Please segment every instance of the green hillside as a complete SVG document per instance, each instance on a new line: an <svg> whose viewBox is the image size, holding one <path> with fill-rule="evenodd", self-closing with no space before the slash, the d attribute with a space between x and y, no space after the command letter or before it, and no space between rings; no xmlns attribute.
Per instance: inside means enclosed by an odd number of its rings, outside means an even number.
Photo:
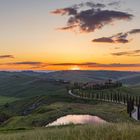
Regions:
<svg viewBox="0 0 140 140"><path fill-rule="evenodd" d="M126 111L126 107L122 105L117 105L112 103L98 102L94 101L89 103L87 102L81 101L71 100L71 102L66 100L65 102L56 102L49 104L45 104L41 105L38 107L31 110L28 110L31 106L24 108L24 112L28 113L30 114L22 115L18 114L21 112L16 112L17 114L14 114L15 113L13 109L11 112L11 115L13 112L13 117L12 115L8 120L4 122L1 126L5 128L22 128L35 127L39 127L44 126L62 116L64 116L70 114L88 114L98 116L104 119L109 122L136 122L132 119L130 119ZM9 112L8 110L7 114Z"/></svg>
<svg viewBox="0 0 140 140"><path fill-rule="evenodd" d="M16 72L11 73L5 72L0 72L0 95L2 96L15 97L19 98L20 97L31 97L35 96L42 95L54 94L58 92L62 92L61 90L65 89L64 88L64 86L62 84L58 83L53 80L50 80L46 75L46 74L39 73L35 73L21 72L22 73Z"/></svg>
<svg viewBox="0 0 140 140"><path fill-rule="evenodd" d="M64 80L69 81L71 78L71 82L75 81L75 79L80 80L85 82L90 79L94 81L103 81L108 78L115 79L119 79L116 77L129 77L131 72L121 72L101 71L64 71L48 73L41 73L29 71L25 72L0 72L0 98L1 96L0 103L0 129L17 129L26 128L41 127L55 120L59 117L70 114L86 114L95 115L100 117L109 122L130 122L137 123L133 119L129 118L129 116L126 112L126 106L117 104L104 102L93 100L88 100L78 99L68 94L66 88L69 84L62 81ZM119 90L123 94L140 95L140 88L137 84L130 87L126 86L121 87ZM132 72L135 76L139 73ZM113 89L115 93L117 89ZM109 92L109 89L104 92ZM85 79L87 76L87 80Z"/></svg>

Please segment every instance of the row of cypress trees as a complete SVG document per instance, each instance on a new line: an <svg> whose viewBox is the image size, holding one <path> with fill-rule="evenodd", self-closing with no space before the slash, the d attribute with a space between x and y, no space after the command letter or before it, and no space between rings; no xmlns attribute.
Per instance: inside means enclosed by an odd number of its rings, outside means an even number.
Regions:
<svg viewBox="0 0 140 140"><path fill-rule="evenodd" d="M114 102L118 103L127 104L128 101L133 101L134 103L134 105L139 105L140 103L140 96L133 96L126 94L128 95L123 94L120 92L116 93L110 92L106 93L105 91L96 92L96 93L89 92L85 92L81 90L76 90L78 91L73 90L73 93L81 97L85 98L94 99L105 100Z"/></svg>
<svg viewBox="0 0 140 140"><path fill-rule="evenodd" d="M114 92L115 93L111 92L108 92L108 93L102 90L99 93L99 91L94 93L90 92L85 92L84 90L79 89L71 91L76 95L82 97L80 98L94 99L98 100L102 100L106 101L119 103L127 105L127 112L130 116L131 118L131 114L133 113L130 113L134 110L134 106L137 106L138 108L138 117L137 117L140 121L140 96L132 96L127 94L127 95L120 93L122 92L116 92L118 93Z"/></svg>

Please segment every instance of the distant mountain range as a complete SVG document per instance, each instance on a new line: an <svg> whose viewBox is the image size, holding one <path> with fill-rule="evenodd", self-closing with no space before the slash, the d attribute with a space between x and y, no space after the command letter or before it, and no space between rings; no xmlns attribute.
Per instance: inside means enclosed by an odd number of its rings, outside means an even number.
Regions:
<svg viewBox="0 0 140 140"><path fill-rule="evenodd" d="M0 74L0 79L1 83L3 79L5 81L8 80L8 81L12 78L10 77L14 77L16 78L15 81L19 77L25 78L26 76L27 81L25 82L29 82L28 78L29 79L34 79L32 80L41 79L45 79L62 80L74 82L101 82L105 81L109 79L111 79L115 81L120 81L124 84L129 85L140 85L140 72L136 72L122 71L40 71L24 71L16 72L18 71L11 72L7 72L1 71Z"/></svg>
<svg viewBox="0 0 140 140"><path fill-rule="evenodd" d="M54 79L61 79L69 81L82 82L98 82L107 81L105 80L111 79L115 81L120 81L125 84L128 85L139 85L140 83L140 72L136 72L120 71L57 71L55 72L49 73L47 74L49 78Z"/></svg>

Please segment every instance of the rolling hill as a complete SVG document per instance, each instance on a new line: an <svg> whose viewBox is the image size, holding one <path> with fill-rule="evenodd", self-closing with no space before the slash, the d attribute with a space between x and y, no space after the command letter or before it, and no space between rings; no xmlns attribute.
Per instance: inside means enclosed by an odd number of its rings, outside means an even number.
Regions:
<svg viewBox="0 0 140 140"><path fill-rule="evenodd" d="M69 81L82 82L100 82L105 81L109 79L115 80L123 82L123 84L129 85L133 85L140 84L140 72L135 72L119 71L55 71L57 72L49 73L47 74L49 78L56 79L61 79Z"/></svg>
<svg viewBox="0 0 140 140"><path fill-rule="evenodd" d="M60 83L61 80L73 82L101 82L105 81L109 79L121 81L124 85L138 86L139 88L140 80L140 73L138 72L131 72L111 71L59 71L47 73L42 72L25 71L21 72L0 72L0 96L15 97L15 100L22 97L29 97L41 95L45 95L52 94L61 93L63 92L65 88L65 84Z"/></svg>
<svg viewBox="0 0 140 140"><path fill-rule="evenodd" d="M135 86L139 87L140 81L140 73L138 72L131 72L111 71L57 71L48 73L42 72L25 71L21 72L0 72L0 96L13 97L15 98L11 98L13 101L19 99L17 98L25 97L29 97L41 95L46 95L51 94L62 93L64 90L66 85L60 82L62 81L77 82L101 82L105 81L109 79L121 81L124 85L128 85ZM8 100L10 99L3 98L3 100Z"/></svg>

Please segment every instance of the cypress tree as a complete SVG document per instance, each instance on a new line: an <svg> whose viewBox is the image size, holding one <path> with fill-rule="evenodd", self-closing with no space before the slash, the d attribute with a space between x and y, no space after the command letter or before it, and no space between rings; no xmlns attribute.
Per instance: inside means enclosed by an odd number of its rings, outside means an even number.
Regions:
<svg viewBox="0 0 140 140"><path fill-rule="evenodd" d="M138 103L140 106L140 95L139 98L139 103Z"/></svg>
<svg viewBox="0 0 140 140"><path fill-rule="evenodd" d="M133 96L132 100L134 105L135 105L135 97Z"/></svg>
<svg viewBox="0 0 140 140"><path fill-rule="evenodd" d="M138 115L137 117L139 121L140 119L140 104L137 106L138 108L137 116Z"/></svg>
<svg viewBox="0 0 140 140"><path fill-rule="evenodd" d="M118 92L118 102L120 102L120 94Z"/></svg>
<svg viewBox="0 0 140 140"><path fill-rule="evenodd" d="M116 103L116 92L114 95L114 100Z"/></svg>
<svg viewBox="0 0 140 140"><path fill-rule="evenodd" d="M126 102L126 98L124 94L123 99L124 105Z"/></svg>
<svg viewBox="0 0 140 140"><path fill-rule="evenodd" d="M97 92L97 99L99 99L99 96Z"/></svg>
<svg viewBox="0 0 140 140"><path fill-rule="evenodd" d="M138 97L136 95L136 107L138 104Z"/></svg>
<svg viewBox="0 0 140 140"><path fill-rule="evenodd" d="M113 103L115 99L115 97L114 99L115 95L114 93L113 96Z"/></svg>
<svg viewBox="0 0 140 140"><path fill-rule="evenodd" d="M127 93L126 100L128 103L129 98Z"/></svg>
<svg viewBox="0 0 140 140"><path fill-rule="evenodd" d="M121 92L120 95L120 102L123 102L123 98Z"/></svg>
<svg viewBox="0 0 140 140"><path fill-rule="evenodd" d="M127 113L129 113L129 107L130 109L129 105L130 106L128 99L127 101Z"/></svg>
<svg viewBox="0 0 140 140"><path fill-rule="evenodd" d="M119 93L117 93L117 102L119 102Z"/></svg>
<svg viewBox="0 0 140 140"><path fill-rule="evenodd" d="M113 98L112 91L110 94L110 99L112 103Z"/></svg>

